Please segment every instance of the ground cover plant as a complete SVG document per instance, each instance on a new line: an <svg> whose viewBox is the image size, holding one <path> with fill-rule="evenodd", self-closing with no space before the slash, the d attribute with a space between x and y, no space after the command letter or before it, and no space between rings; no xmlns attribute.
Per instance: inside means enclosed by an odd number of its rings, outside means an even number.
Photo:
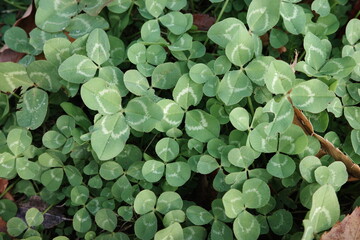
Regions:
<svg viewBox="0 0 360 240"><path fill-rule="evenodd" d="M32 4L35 27L30 30L8 24L2 25L7 29L2 38L7 47L21 56L17 62L0 62L0 215L1 239L123 239L214 239L240 239L244 240L267 239L335 239L333 234L344 232L352 238L357 234L358 211L345 218L359 204L360 150L360 22L355 1L339 0L128 0L38 0ZM334 232L324 233L334 227Z"/></svg>

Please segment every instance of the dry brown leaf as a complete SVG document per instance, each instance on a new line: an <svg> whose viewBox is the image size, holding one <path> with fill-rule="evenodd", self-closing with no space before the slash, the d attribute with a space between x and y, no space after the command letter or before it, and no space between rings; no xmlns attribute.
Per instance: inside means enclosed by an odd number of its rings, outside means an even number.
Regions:
<svg viewBox="0 0 360 240"><path fill-rule="evenodd" d="M4 192L8 185L8 180L3 178L0 178L0 195L3 191Z"/></svg>
<svg viewBox="0 0 360 240"><path fill-rule="evenodd" d="M335 224L329 232L326 232L322 235L321 240L356 240L360 239L360 207L358 207L350 214L352 215L347 215L342 221Z"/></svg>
<svg viewBox="0 0 360 240"><path fill-rule="evenodd" d="M199 31L200 30L206 31L215 23L216 19L207 14L193 14L193 24L198 27Z"/></svg>
<svg viewBox="0 0 360 240"><path fill-rule="evenodd" d="M0 216L0 232L5 232L6 233L7 232L7 228L6 223Z"/></svg>

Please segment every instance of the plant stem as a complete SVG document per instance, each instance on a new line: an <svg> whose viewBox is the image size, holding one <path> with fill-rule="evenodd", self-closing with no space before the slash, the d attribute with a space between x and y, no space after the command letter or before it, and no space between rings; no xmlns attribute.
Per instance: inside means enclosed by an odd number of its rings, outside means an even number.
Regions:
<svg viewBox="0 0 360 240"><path fill-rule="evenodd" d="M248 105L250 109L252 115L254 115L254 109L252 101L250 95L248 98L247 96Z"/></svg>
<svg viewBox="0 0 360 240"><path fill-rule="evenodd" d="M45 214L55 205L53 204L50 205L46 208L42 214L44 215Z"/></svg>
<svg viewBox="0 0 360 240"><path fill-rule="evenodd" d="M0 199L4 197L4 195L12 189L19 180L16 180L16 181L7 187L0 195Z"/></svg>
<svg viewBox="0 0 360 240"><path fill-rule="evenodd" d="M358 11L354 18L358 18L360 15L360 11Z"/></svg>
<svg viewBox="0 0 360 240"><path fill-rule="evenodd" d="M215 22L216 23L221 19L226 7L227 7L227 5L229 1L230 0L226 0L220 12L218 17L217 18Z"/></svg>
<svg viewBox="0 0 360 240"><path fill-rule="evenodd" d="M17 8L22 10L26 10L28 8L26 6L22 6L22 5L15 2L13 2L9 0L5 0L3 1Z"/></svg>

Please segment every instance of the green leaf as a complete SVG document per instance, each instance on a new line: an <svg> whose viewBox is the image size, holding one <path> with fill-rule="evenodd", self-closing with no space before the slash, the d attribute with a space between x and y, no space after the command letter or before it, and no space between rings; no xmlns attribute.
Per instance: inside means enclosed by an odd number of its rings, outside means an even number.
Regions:
<svg viewBox="0 0 360 240"><path fill-rule="evenodd" d="M113 211L109 209L103 208L96 213L95 217L95 221L97 225L101 228L110 232L113 232L117 226L117 218L114 212Z"/></svg>
<svg viewBox="0 0 360 240"><path fill-rule="evenodd" d="M13 217L8 221L6 227L7 225L7 231L9 234L10 235L14 237L18 236L28 228L25 222L21 219L17 217Z"/></svg>
<svg viewBox="0 0 360 240"><path fill-rule="evenodd" d="M150 86L147 80L141 73L136 70L129 70L125 72L124 77L124 83L127 89L132 93L138 96L141 96L146 94Z"/></svg>
<svg viewBox="0 0 360 240"><path fill-rule="evenodd" d="M155 147L155 150L157 154L164 162L168 162L174 159L178 156L179 152L179 144L174 139L168 138L162 138L162 139L158 141Z"/></svg>
<svg viewBox="0 0 360 240"><path fill-rule="evenodd" d="M248 208L260 208L264 206L269 202L270 198L270 189L268 185L262 180L257 178L253 178L245 181L243 187L243 195L245 206Z"/></svg>
<svg viewBox="0 0 360 240"><path fill-rule="evenodd" d="M202 174L208 174L212 172L216 169L220 167L219 163L217 162L215 158L214 158L209 155L204 155L202 156L201 156L198 162L197 167L197 171Z"/></svg>
<svg viewBox="0 0 360 240"><path fill-rule="evenodd" d="M272 1L262 0L253 0L250 4L248 10L246 18L250 29L259 36L263 35L265 33L269 30L276 25L280 17L280 5L281 1L279 0Z"/></svg>
<svg viewBox="0 0 360 240"><path fill-rule="evenodd" d="M129 101L125 110L126 117L126 121L130 127L138 131L143 132L149 132L153 130L158 123L163 117L163 113L161 107L155 103L147 97L136 97Z"/></svg>
<svg viewBox="0 0 360 240"><path fill-rule="evenodd" d="M110 45L108 37L104 30L100 29L101 28L97 28L90 32L87 40L86 45L87 56L97 64L100 65L108 60L110 56Z"/></svg>
<svg viewBox="0 0 360 240"><path fill-rule="evenodd" d="M236 18L234 18L230 17L216 23L211 26L207 33L207 36L215 43L223 48L225 48L230 41L236 37L238 37L243 33L248 31L243 22Z"/></svg>
<svg viewBox="0 0 360 240"><path fill-rule="evenodd" d="M260 156L260 153L255 151L249 146L242 146L239 148L235 148L231 149L228 153L228 158L229 162L235 166L247 169L254 161L254 160Z"/></svg>
<svg viewBox="0 0 360 240"><path fill-rule="evenodd" d="M11 218L16 216L18 209L16 204L12 201L8 199L1 199L0 202L0 217L5 221L9 221Z"/></svg>
<svg viewBox="0 0 360 240"><path fill-rule="evenodd" d="M51 61L40 60L39 61L35 61L28 65L27 70L27 72L30 78L37 86L42 88L48 91L55 92L56 92L60 89L61 85L60 80L61 82L61 79L57 71L57 66L50 62Z"/></svg>
<svg viewBox="0 0 360 240"><path fill-rule="evenodd" d="M308 140L306 135L302 129L298 126L294 124L292 124L286 131L281 134L279 140L278 151L283 153L290 154L299 154L303 152L307 146L308 144Z"/></svg>
<svg viewBox="0 0 360 240"><path fill-rule="evenodd" d="M147 48L146 53L146 58L148 63L154 65L158 65L165 62L167 55L167 53L163 47L159 45L151 45Z"/></svg>
<svg viewBox="0 0 360 240"><path fill-rule="evenodd" d="M330 12L330 5L328 1L329 0L316 0L312 2L311 6L311 10L315 11L316 12L322 17L327 16Z"/></svg>
<svg viewBox="0 0 360 240"><path fill-rule="evenodd" d="M162 89L170 89L174 87L181 76L181 72L179 67L177 64L168 62L167 63L159 64L159 65L155 67L154 71L152 72L151 79L152 87Z"/></svg>
<svg viewBox="0 0 360 240"><path fill-rule="evenodd" d="M335 97L334 93L328 90L328 86L324 83L317 79L313 79L300 83L295 86L290 94L291 99L295 107L299 108L299 109L313 113L318 113L324 110L328 105Z"/></svg>
<svg viewBox="0 0 360 240"><path fill-rule="evenodd" d="M358 117L360 113L360 108L355 106L351 106L353 107L345 107L344 110L344 114L346 119L352 128L356 129L360 129L360 121Z"/></svg>
<svg viewBox="0 0 360 240"><path fill-rule="evenodd" d="M209 222L213 220L213 217L208 211L203 208L199 206L191 206L187 208L186 213L187 218L194 224L197 225L204 225L209 223Z"/></svg>
<svg viewBox="0 0 360 240"><path fill-rule="evenodd" d="M103 163L102 163L100 168L99 173L102 178L106 180L112 180L117 178L123 174L123 170L121 166L121 165L114 161L107 161Z"/></svg>
<svg viewBox="0 0 360 240"><path fill-rule="evenodd" d="M47 111L48 107L48 94L44 91L40 89L36 88L32 88L23 95L21 100L17 107L22 110L16 112L16 116L18 123L21 127L26 127L32 130L37 129L43 122L46 116Z"/></svg>
<svg viewBox="0 0 360 240"><path fill-rule="evenodd" d="M149 20L142 25L141 30L141 37L144 41L149 42L156 42L160 40L161 38L160 26L159 25L158 20L152 20ZM154 46L158 46L156 45L151 45Z"/></svg>
<svg viewBox="0 0 360 240"><path fill-rule="evenodd" d="M202 85L196 83L191 80L188 74L181 76L177 82L172 94L174 99L182 108L187 109L191 106L194 106L198 105L201 100L203 95L202 86Z"/></svg>
<svg viewBox="0 0 360 240"><path fill-rule="evenodd" d="M107 6L110 11L116 13L122 13L126 12L129 8L131 6L132 2L131 0L113 0L115 1L111 1Z"/></svg>
<svg viewBox="0 0 360 240"><path fill-rule="evenodd" d="M115 113L117 114L104 116L95 123L94 127L95 131L91 135L91 145L96 153L100 160L107 160L116 157L123 149L128 138L130 133L130 129L126 123L124 116L120 113Z"/></svg>
<svg viewBox="0 0 360 240"><path fill-rule="evenodd" d="M268 134L269 135L273 135L277 133L281 133L285 131L289 128L292 123L294 115L294 111L292 106L290 102L285 98L283 98L278 102L277 103L274 99L270 100L264 108L265 113L266 112L271 112L275 114L275 116L273 120L269 125L269 126L266 130Z"/></svg>
<svg viewBox="0 0 360 240"><path fill-rule="evenodd" d="M292 87L295 80L295 75L290 66L290 65L283 61L280 60L276 60L271 62L267 72L265 73L264 78L267 87L269 91L275 94L283 94L289 91Z"/></svg>
<svg viewBox="0 0 360 240"><path fill-rule="evenodd" d="M213 70L216 75L220 75L224 74L229 71L231 67L231 63L225 55L221 55L216 59L214 63L214 67Z"/></svg>
<svg viewBox="0 0 360 240"><path fill-rule="evenodd" d="M34 179L39 176L40 172L41 172L39 164L35 162L30 161L26 158L24 157L20 157L22 158L16 158L16 169L19 176L20 177L25 180Z"/></svg>
<svg viewBox="0 0 360 240"><path fill-rule="evenodd" d="M162 14L165 7L167 3L167 0L145 0L145 5L147 10L150 14L156 18L160 16Z"/></svg>
<svg viewBox="0 0 360 240"><path fill-rule="evenodd" d="M324 64L329 56L331 49L331 44L327 39L323 39L321 40L316 36L310 32L309 32L305 35L304 42L304 47L306 51L305 58L305 62L315 69L315 70L319 70Z"/></svg>
<svg viewBox="0 0 360 240"><path fill-rule="evenodd" d="M173 210L178 210L182 209L183 205L183 202L180 195L178 193L170 191L164 191L166 192L162 192L157 201L156 210L162 214L165 214Z"/></svg>
<svg viewBox="0 0 360 240"><path fill-rule="evenodd" d="M76 167L71 165L68 165L64 167L64 171L71 186L77 186L81 184L83 180L83 178L80 172Z"/></svg>
<svg viewBox="0 0 360 240"><path fill-rule="evenodd" d="M231 189L227 191L222 198L222 200L224 207L226 216L230 218L236 218L245 208L243 195L239 190L235 189Z"/></svg>
<svg viewBox="0 0 360 240"><path fill-rule="evenodd" d="M48 151L40 155L38 159L40 165L44 166L45 167L62 167L63 165L63 164L59 156L57 156L56 152Z"/></svg>
<svg viewBox="0 0 360 240"><path fill-rule="evenodd" d="M225 51L226 55L230 62L237 66L243 66L253 58L254 54L254 42L252 37L249 33L244 31L245 32L239 32L239 36L231 41L226 45Z"/></svg>
<svg viewBox="0 0 360 240"><path fill-rule="evenodd" d="M79 14L72 18L71 19L68 26L67 26L65 30L69 32L69 36L73 37L74 38L79 38L89 33L96 28L107 29L109 28L109 24L103 17L99 16L91 16L87 14L83 13L84 14Z"/></svg>
<svg viewBox="0 0 360 240"><path fill-rule="evenodd" d="M131 63L135 64L146 63L146 48L144 44L140 43L136 43L132 45L128 48L127 55Z"/></svg>
<svg viewBox="0 0 360 240"><path fill-rule="evenodd" d="M273 232L278 235L284 235L290 231L293 225L293 219L292 214L288 211L284 209L280 209L276 211L272 214L273 215L267 217L269 224L270 227Z"/></svg>
<svg viewBox="0 0 360 240"><path fill-rule="evenodd" d="M220 130L220 125L217 119L211 115L201 110L195 109L197 110L192 110L187 112L186 114L185 123L185 129L187 134L197 140L201 142L207 142L213 138L217 138L219 136Z"/></svg>
<svg viewBox="0 0 360 240"><path fill-rule="evenodd" d="M359 28L360 20L355 18L349 21L346 27L346 38L351 45L353 45L357 42L359 41L360 37L360 26Z"/></svg>
<svg viewBox="0 0 360 240"><path fill-rule="evenodd" d="M291 33L295 35L297 35L301 33L304 33L305 29L306 21L306 16L304 10L304 8L296 4L293 4L289 2L285 2L283 0L280 4L280 14L283 20L286 30Z"/></svg>
<svg viewBox="0 0 360 240"><path fill-rule="evenodd" d="M142 239L147 240L153 239L154 236L157 231L158 226L157 225L157 219L154 212L150 212L146 214L137 219L134 226L135 234L138 238Z"/></svg>
<svg viewBox="0 0 360 240"><path fill-rule="evenodd" d="M81 186L76 186L72 188L71 193L71 200L72 204L77 205L75 206L85 205L88 200L89 196L89 189L85 186L79 185Z"/></svg>
<svg viewBox="0 0 360 240"><path fill-rule="evenodd" d="M351 133L351 140L352 146L354 150L354 151L356 154L360 154L360 130L352 130Z"/></svg>
<svg viewBox="0 0 360 240"><path fill-rule="evenodd" d="M169 99L163 99L156 103L158 104L162 109L164 115L161 121L157 123L156 128L158 131L165 132L169 130L170 129L178 127L182 122L183 116L184 116L184 112L179 105L175 102Z"/></svg>
<svg viewBox="0 0 360 240"><path fill-rule="evenodd" d="M232 240L233 238L233 234L232 230L229 226L222 222L215 219L211 227L211 231L210 233L211 239L224 240Z"/></svg>
<svg viewBox="0 0 360 240"><path fill-rule="evenodd" d="M273 135L268 135L266 134L266 130L270 124L266 123L261 123L252 130L249 135L250 144L255 151L261 152L265 152L269 153L274 152L277 150L278 141L278 137Z"/></svg>
<svg viewBox="0 0 360 240"><path fill-rule="evenodd" d="M164 218L163 219L163 223L165 227L167 227L174 223L181 223L185 221L186 217L185 213L181 210L172 210L165 214Z"/></svg>
<svg viewBox="0 0 360 240"><path fill-rule="evenodd" d="M24 128L13 128L9 133L7 137L7 144L12 153L17 156L24 152L31 144L32 142L32 137L31 132Z"/></svg>
<svg viewBox="0 0 360 240"><path fill-rule="evenodd" d="M100 78L93 78L82 85L81 90L81 97L84 102L90 109L99 111L99 113L105 115L114 114L118 112L122 109L121 104L122 99L118 88L109 84L104 80Z"/></svg>
<svg viewBox="0 0 360 240"><path fill-rule="evenodd" d="M344 78L351 74L351 73L356 65L356 63L353 59L352 57L346 56L347 57L339 58L333 58L326 62L322 68L321 67L320 73L326 75L330 75L336 78Z"/></svg>
<svg viewBox="0 0 360 240"><path fill-rule="evenodd" d="M279 48L286 45L287 44L289 40L288 35L284 32L280 30L273 28L270 33L270 38L269 38L271 46L275 48Z"/></svg>
<svg viewBox="0 0 360 240"><path fill-rule="evenodd" d="M134 202L134 209L137 214L141 214L141 215L149 212L153 210L155 206L156 200L156 196L152 191L148 190L142 190L137 194L135 199Z"/></svg>
<svg viewBox="0 0 360 240"><path fill-rule="evenodd" d="M27 223L29 227L36 227L43 223L44 219L44 217L42 213L36 208L32 207L33 208L28 209L25 216L26 222Z"/></svg>
<svg viewBox="0 0 360 240"><path fill-rule="evenodd" d="M235 70L226 73L220 83L218 88L217 95L227 106L235 104L239 102L245 97L246 97L250 96L253 90L253 88L250 79L246 76L242 70Z"/></svg>
<svg viewBox="0 0 360 240"><path fill-rule="evenodd" d="M176 222L172 224L164 229L161 230L156 233L154 238L155 240L172 239L184 239L183 232L181 225L178 223Z"/></svg>
<svg viewBox="0 0 360 240"><path fill-rule="evenodd" d="M59 148L64 145L67 139L66 140L65 136L58 132L53 130L50 130L43 135L42 140L43 143L45 147L52 149L56 149Z"/></svg>
<svg viewBox="0 0 360 240"><path fill-rule="evenodd" d="M171 33L178 35L185 33L187 29L188 22L185 14L175 11L174 12L170 12L160 17L159 20L163 26L164 25L167 29L168 28Z"/></svg>
<svg viewBox="0 0 360 240"><path fill-rule="evenodd" d="M41 183L50 191L55 191L59 189L61 185L63 178L64 173L62 169L60 168L52 168L54 169L47 170L41 174Z"/></svg>
<svg viewBox="0 0 360 240"><path fill-rule="evenodd" d="M295 162L289 156L281 154L275 154L269 161L266 167L266 170L272 175L279 178L285 178L291 176L294 172L296 168Z"/></svg>
<svg viewBox="0 0 360 240"><path fill-rule="evenodd" d="M303 158L300 163L299 165L299 169L302 177L309 183L315 182L315 177L314 173L316 169L322 165L320 160L317 157L313 156L308 156L304 158Z"/></svg>
<svg viewBox="0 0 360 240"><path fill-rule="evenodd" d="M215 77L215 76L211 69L206 65L202 63L199 63L192 66L189 71L189 75L192 80L196 83L200 84L205 83L209 79Z"/></svg>
<svg viewBox="0 0 360 240"><path fill-rule="evenodd" d="M97 67L88 57L76 54L75 54L65 60L59 67L58 72L61 77L67 81L73 83L83 83L94 76L97 70Z"/></svg>
<svg viewBox="0 0 360 240"><path fill-rule="evenodd" d="M310 209L309 219L314 228L314 232L320 232L326 230L332 226L338 221L340 214L340 208L339 204L334 188L330 185L324 185L318 189L313 195L312 200L311 211Z"/></svg>
<svg viewBox="0 0 360 240"><path fill-rule="evenodd" d="M80 208L75 214L73 218L73 227L75 231L82 233L89 231L92 225L92 222L91 217L89 213L86 209L87 208Z"/></svg>
<svg viewBox="0 0 360 240"><path fill-rule="evenodd" d="M26 31L19 27L10 27L5 33L3 37L5 44L11 49L17 52L26 53L30 54L33 50L34 52L34 48L29 42L29 41Z"/></svg>
<svg viewBox="0 0 360 240"><path fill-rule="evenodd" d="M33 85L27 74L26 69L23 65L17 63L7 62L2 62L0 65L0 78L2 79L0 89L0 91L7 92L11 92L20 87L24 90L28 88Z"/></svg>
<svg viewBox="0 0 360 240"><path fill-rule="evenodd" d="M241 107L236 107L238 108L235 108L230 112L229 117L230 121L235 128L241 131L245 131L249 129L249 126L250 116L246 109Z"/></svg>
<svg viewBox="0 0 360 240"><path fill-rule="evenodd" d="M76 106L69 102L64 102L60 104L60 105L65 112L75 120L76 124L77 124L87 131L90 126L92 125L86 114L84 113L82 109Z"/></svg>
<svg viewBox="0 0 360 240"><path fill-rule="evenodd" d="M70 47L71 43L68 39L64 38L54 38L47 40L44 44L43 48L44 54L47 60L55 65L59 65L60 64L66 59L71 56L70 55Z"/></svg>
<svg viewBox="0 0 360 240"><path fill-rule="evenodd" d="M186 6L187 2L186 0L167 0L166 8L167 7L169 9L174 11L178 11L182 9Z"/></svg>
<svg viewBox="0 0 360 240"><path fill-rule="evenodd" d="M166 180L169 185L174 187L178 187L184 185L190 178L191 174L191 170L189 166L186 162L174 162L166 165L166 175L165 173Z"/></svg>
<svg viewBox="0 0 360 240"><path fill-rule="evenodd" d="M248 77L249 77L251 81L260 86L262 86L265 84L264 79L266 73L267 73L270 63L275 60L273 57L269 56L261 56L257 57L248 64L245 68L246 73Z"/></svg>
<svg viewBox="0 0 360 240"><path fill-rule="evenodd" d="M190 226L183 229L184 239L196 240L199 239L206 239L207 233L205 228L200 226Z"/></svg>
<svg viewBox="0 0 360 240"><path fill-rule="evenodd" d="M193 39L192 36L186 33L183 33L185 34L178 36L180 37L175 38L171 45L167 47L173 52L177 52L189 50L189 52L192 48Z"/></svg>
<svg viewBox="0 0 360 240"><path fill-rule="evenodd" d="M243 211L235 220L233 226L233 231L236 238L239 239L254 240L258 239L258 238L260 234L260 226L258 222L254 216L248 212L247 211Z"/></svg>
<svg viewBox="0 0 360 240"><path fill-rule="evenodd" d="M35 17L35 22L38 27L45 31L50 32L58 32L63 30L70 23L70 18L76 14L78 9L77 2L70 0L61 1L61 2L41 0L39 1Z"/></svg>
<svg viewBox="0 0 360 240"><path fill-rule="evenodd" d="M164 173L165 167L164 163L159 161L153 160L149 160L145 162L142 168L142 174L146 181L151 182L151 183L159 181L162 177Z"/></svg>

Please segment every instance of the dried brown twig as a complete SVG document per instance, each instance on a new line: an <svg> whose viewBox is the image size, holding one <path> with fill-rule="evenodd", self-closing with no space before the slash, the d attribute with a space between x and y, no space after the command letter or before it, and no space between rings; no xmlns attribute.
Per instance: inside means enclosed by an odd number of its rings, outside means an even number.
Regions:
<svg viewBox="0 0 360 240"><path fill-rule="evenodd" d="M354 177L360 179L360 166L353 162L351 158L343 153L342 151L337 148L329 141L325 139L321 136L315 133L313 127L311 123L307 118L300 110L293 106L295 114L294 115L293 123L299 126L303 129L306 134L313 136L319 141L321 145L321 149L317 155L321 156L325 154L329 154L331 156L337 161L342 161L345 165L349 174Z"/></svg>

